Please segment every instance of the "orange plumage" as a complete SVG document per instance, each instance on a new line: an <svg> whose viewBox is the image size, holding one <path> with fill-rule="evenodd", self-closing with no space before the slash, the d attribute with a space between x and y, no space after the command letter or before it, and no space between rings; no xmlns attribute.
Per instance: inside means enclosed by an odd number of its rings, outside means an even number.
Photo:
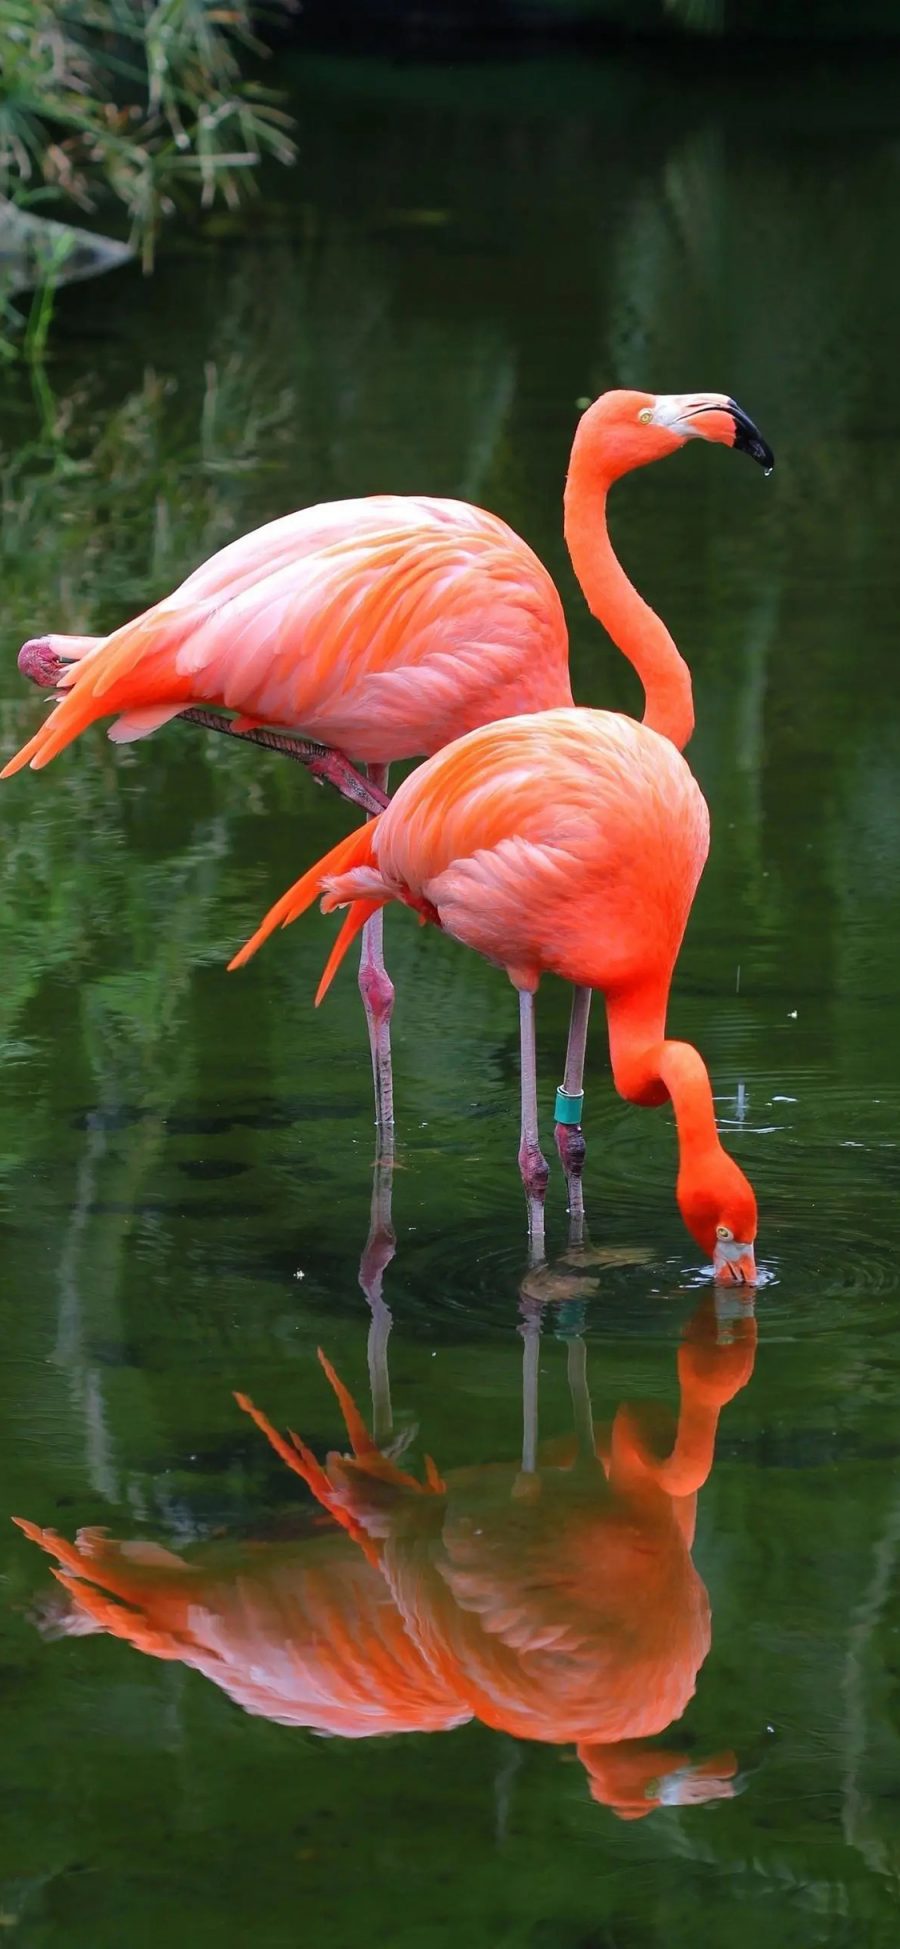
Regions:
<svg viewBox="0 0 900 1949"><path fill-rule="evenodd" d="M45 765L92 721L117 715L111 735L120 741L146 736L190 704L234 709L246 723L286 726L360 761L379 765L432 752L481 723L571 703L566 624L552 579L526 543L497 516L460 501L421 496L376 495L314 506L277 519L225 546L168 597L106 638L53 636L42 639L36 665L53 671L63 696L51 716L0 775ZM624 473L675 452L692 438L743 446L770 465L771 454L742 410L721 394L659 395L616 390L602 396L582 418L576 431L566 492L566 533L574 566L589 603L639 672L647 693L646 720L682 747L693 722L689 675L664 627L637 595L613 555L605 524L606 492Z"/></svg>
<svg viewBox="0 0 900 1949"><path fill-rule="evenodd" d="M668 739L626 717L572 707L487 725L444 749L403 782L389 808L310 869L272 909L231 966L244 962L278 924L288 925L322 893L324 911L351 903L350 920L329 960L320 997L357 925L352 903L365 903L365 912L391 901L406 903L503 968L518 989L533 992L545 971L604 993L615 1082L629 1100L650 1104L672 1099L682 1153L677 1196L685 1221L724 1279L752 1277L756 1211L752 1189L718 1140L708 1075L692 1046L666 1040L665 1019L672 973L709 843L706 803L685 761Z"/></svg>
<svg viewBox="0 0 900 1949"><path fill-rule="evenodd" d="M445 749L406 780L380 818L339 844L279 901L232 965L241 965L278 924L289 925L324 891L323 911L355 901L408 903L509 972L516 986L534 989L545 971L610 993L652 978L658 991L667 989L708 847L708 817L702 795L686 763L669 741L624 716L573 708L491 723Z"/></svg>
<svg viewBox="0 0 900 1949"><path fill-rule="evenodd" d="M293 728L358 760L380 764L433 751L474 726L513 711L527 711L569 701L567 632L554 582L528 546L498 517L455 500L385 495L312 507L275 521L225 547L165 599L103 640L54 638L58 656L73 658L58 680L63 696L49 718L1 774L44 766L92 721L119 714L111 735L120 740L144 736L188 705L208 704L234 710L252 722Z"/></svg>
<svg viewBox="0 0 900 1949"><path fill-rule="evenodd" d="M348 778L348 756L382 770L392 759L434 753L479 725L571 706L565 621L554 584L526 544L498 518L460 502L385 496L317 506L276 521L222 550L168 598L106 639L48 637L24 646L23 669L64 693L50 717L1 773L45 765L94 719L118 713L114 739L142 738L189 705L238 711L237 728L284 726L332 749L329 774L345 795L360 799L361 780ZM409 835L409 870L358 883L337 956L365 928L360 983L368 1022L379 1127L393 1127L389 1024L394 995L384 967L378 909L389 898L405 899L433 919L439 904L414 884L442 856L443 924L504 965L526 996L544 968L565 972L576 984L565 1091L579 1104L590 987L636 996L647 976L643 1028L653 1018L660 1031L669 977L705 852L705 808L685 769L668 765L661 746L682 750L694 727L690 674L662 621L645 605L615 558L604 519L609 489L624 473L667 456L696 438L742 448L771 469L772 453L740 408L723 394L658 395L620 389L597 399L577 425L565 493L565 532L572 563L588 604L633 664L645 688L644 737L630 741L620 718L606 718L606 753L596 770L597 815L608 824L606 845L593 850L584 837L589 782L573 815L580 835L571 846L554 813L551 832L538 832L529 793L512 792L528 828L509 826L493 849L490 886L471 859L474 825L483 810L493 829L512 778L493 779L476 807L467 775L460 779L467 852L449 854L438 832L448 807L435 800L429 831ZM533 1017L520 1001L523 1057L522 1165L534 1239L540 1236L546 1169L537 1138ZM601 905L607 918L594 942L586 942L576 905L559 897L560 863L551 856L567 847L583 906ZM582 1136L561 1124L556 1136L569 1183L570 1209L581 1208ZM730 1263L735 1276L752 1277L750 1200L741 1193L742 1225ZM700 1187L695 1236L715 1236L721 1185L711 1199L708 1177ZM671 1090L668 1078L629 1071L625 1092L648 1102ZM639 945L636 900L647 910L652 963ZM508 912L516 957L496 938ZM518 924L528 896L534 908L530 933ZM637 817L630 818L625 800L637 781ZM256 940L288 912L281 902ZM457 789L450 770L440 776L445 793ZM662 857L667 846L678 855L674 872ZM627 865L628 843L646 849ZM624 920L625 931L615 943L612 920Z"/></svg>

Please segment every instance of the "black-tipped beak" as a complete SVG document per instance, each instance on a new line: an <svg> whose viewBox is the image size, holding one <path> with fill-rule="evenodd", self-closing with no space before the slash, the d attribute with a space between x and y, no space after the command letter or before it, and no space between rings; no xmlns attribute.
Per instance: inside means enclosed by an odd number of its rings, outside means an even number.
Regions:
<svg viewBox="0 0 900 1949"><path fill-rule="evenodd" d="M772 450L748 415L740 408L734 400L728 399L728 409L734 421L735 429L734 449L746 452L763 467L767 476L772 473L775 462Z"/></svg>

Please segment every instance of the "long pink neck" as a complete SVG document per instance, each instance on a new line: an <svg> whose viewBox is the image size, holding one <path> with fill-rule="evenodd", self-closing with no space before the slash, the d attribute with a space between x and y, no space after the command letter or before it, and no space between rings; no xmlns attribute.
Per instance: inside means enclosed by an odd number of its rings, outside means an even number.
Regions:
<svg viewBox="0 0 900 1949"><path fill-rule="evenodd" d="M606 996L611 1060L616 1088L629 1101L653 1106L670 1098L675 1116L681 1166L707 1158L721 1150L709 1076L701 1055L691 1044L665 1038L666 994L652 989L640 993L633 991L620 997Z"/></svg>
<svg viewBox="0 0 900 1949"><path fill-rule="evenodd" d="M665 625L634 588L613 551L606 523L606 502L610 483L598 469L597 455L579 429L573 447L564 498L564 532L572 563L589 608L636 670L645 689L644 723L670 740L679 749L683 749L692 734L694 723L691 676Z"/></svg>

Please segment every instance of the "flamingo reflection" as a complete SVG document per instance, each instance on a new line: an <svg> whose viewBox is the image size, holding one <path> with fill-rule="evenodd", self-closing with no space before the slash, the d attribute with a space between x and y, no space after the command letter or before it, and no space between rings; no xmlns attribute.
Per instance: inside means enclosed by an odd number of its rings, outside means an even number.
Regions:
<svg viewBox="0 0 900 1949"><path fill-rule="evenodd" d="M514 1461L452 1470L445 1479L428 1457L420 1480L390 1451L385 1320L373 1305L373 1420L383 1425L377 1441L332 1367L319 1355L344 1415L350 1450L319 1461L296 1434L284 1438L245 1396L239 1402L332 1519L327 1529L293 1542L208 1545L190 1560L148 1542L116 1542L97 1530L82 1531L74 1544L23 1520L22 1530L54 1557L66 1597L58 1632L105 1631L156 1657L178 1660L204 1673L246 1710L282 1723L353 1738L388 1732L449 1730L471 1719L521 1739L575 1747L595 1799L627 1819L662 1806L730 1797L737 1789L737 1760L730 1750L693 1760L682 1748L648 1745L684 1713L710 1645L710 1606L691 1557L698 1494L711 1470L719 1412L751 1378L756 1334L751 1302L709 1293L690 1320L678 1354L679 1412L624 1402L607 1428L595 1424L588 1386L586 1348L576 1324L566 1348L574 1431L551 1443L537 1443L537 1340L544 1304L531 1290L524 1307L525 1378L522 1455ZM391 1246L384 1236L370 1261L378 1285Z"/></svg>

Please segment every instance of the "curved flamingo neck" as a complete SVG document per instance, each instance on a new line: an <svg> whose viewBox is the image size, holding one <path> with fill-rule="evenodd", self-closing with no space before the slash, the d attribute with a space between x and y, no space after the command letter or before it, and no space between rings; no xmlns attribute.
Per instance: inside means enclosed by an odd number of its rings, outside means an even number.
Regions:
<svg viewBox="0 0 900 1949"><path fill-rule="evenodd" d="M667 1096L672 1102L678 1137L681 1169L688 1163L696 1164L722 1151L716 1121L710 1080L704 1061L692 1044L664 1038L666 993L650 988L607 998L610 1052L616 1088L626 1100L646 1105L660 1104Z"/></svg>
<svg viewBox="0 0 900 1949"><path fill-rule="evenodd" d="M573 446L564 498L564 532L573 567L590 610L635 669L645 689L644 723L670 740L681 751L695 728L690 672L665 625L634 588L613 551L606 523L606 502L611 481L604 476L595 453L580 427Z"/></svg>

